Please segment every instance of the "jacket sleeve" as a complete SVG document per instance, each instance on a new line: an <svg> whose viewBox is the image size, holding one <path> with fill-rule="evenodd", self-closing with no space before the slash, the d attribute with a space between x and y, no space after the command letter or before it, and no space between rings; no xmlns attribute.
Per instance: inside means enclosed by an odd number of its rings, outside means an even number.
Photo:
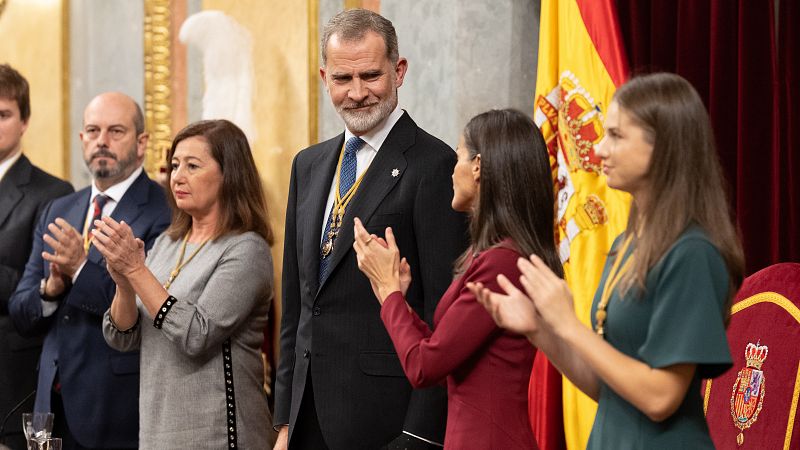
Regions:
<svg viewBox="0 0 800 450"><path fill-rule="evenodd" d="M43 237L47 224L53 220L50 216L50 205L39 218L34 233L31 252L22 277L8 303L9 314L18 332L24 336L40 335L46 333L54 316L42 317L42 301L39 291L40 281L49 275L49 268L41 256L43 249Z"/></svg>
<svg viewBox="0 0 800 450"><path fill-rule="evenodd" d="M289 424L292 395L292 382L294 373L295 345L300 312L301 299L297 247L296 203L297 199L297 156L292 166L290 186L286 210L285 233L282 275L282 302L280 344L280 358L276 375L275 396L275 413L273 423L277 425Z"/></svg>
<svg viewBox="0 0 800 450"><path fill-rule="evenodd" d="M478 257L464 275L464 280L455 281L462 287L453 295L457 296L442 315L433 333L414 312L409 310L400 292L393 293L384 303L381 309L381 317L391 337L407 377L413 387L424 387L441 383L447 376L480 351L490 339L501 332L489 314L466 286L466 282L479 282L494 290L499 289L496 280L497 274L502 272L512 279L519 279L519 273L513 263L518 256L509 250L489 250Z"/></svg>
<svg viewBox="0 0 800 450"><path fill-rule="evenodd" d="M4 264L0 264L0 315L8 315L8 302L16 287L23 273L18 268L10 266ZM35 213L35 219L41 218L42 214L47 208L51 202L51 199L67 195L73 192L72 186L68 183L60 181L48 188L48 198L44 198L38 201ZM30 234L36 230L29 230Z"/></svg>

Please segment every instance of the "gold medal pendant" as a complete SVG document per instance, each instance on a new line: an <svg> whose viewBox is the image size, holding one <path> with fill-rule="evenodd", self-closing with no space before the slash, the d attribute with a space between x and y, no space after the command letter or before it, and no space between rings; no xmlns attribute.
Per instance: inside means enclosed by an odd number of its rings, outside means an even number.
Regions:
<svg viewBox="0 0 800 450"><path fill-rule="evenodd" d="M327 257L332 252L333 246L333 240L329 237L325 242L322 247L321 251L321 255L323 259Z"/></svg>
<svg viewBox="0 0 800 450"><path fill-rule="evenodd" d="M324 243L321 249L321 258L324 259L329 256L332 252L334 247L334 242L338 233L338 227L335 227L333 223L330 229L327 234L327 238Z"/></svg>

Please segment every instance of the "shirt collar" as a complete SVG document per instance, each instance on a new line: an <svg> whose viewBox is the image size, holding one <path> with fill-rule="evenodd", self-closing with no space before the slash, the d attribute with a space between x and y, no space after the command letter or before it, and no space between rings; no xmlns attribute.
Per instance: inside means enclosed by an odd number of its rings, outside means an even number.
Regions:
<svg viewBox="0 0 800 450"><path fill-rule="evenodd" d="M110 187L103 192L99 190L94 179L92 183L90 202L98 195L102 193L115 202L119 202L128 189L142 172L143 168L140 166L130 175L124 180Z"/></svg>
<svg viewBox="0 0 800 450"><path fill-rule="evenodd" d="M20 158L22 154L21 150L18 150L15 155L8 158L0 164L0 180L2 180L8 171Z"/></svg>
<svg viewBox="0 0 800 450"><path fill-rule="evenodd" d="M392 129L402 116L404 111L400 108L397 105L390 115L374 128L368 132L360 136L366 143L377 152L384 142ZM345 143L352 137L355 136L349 129L345 128Z"/></svg>

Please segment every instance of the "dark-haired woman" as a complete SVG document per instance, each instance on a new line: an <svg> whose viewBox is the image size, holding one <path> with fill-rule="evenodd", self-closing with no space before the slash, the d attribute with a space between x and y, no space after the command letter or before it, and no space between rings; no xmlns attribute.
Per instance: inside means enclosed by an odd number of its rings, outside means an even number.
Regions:
<svg viewBox="0 0 800 450"><path fill-rule="evenodd" d="M133 238L128 226L108 218L97 222L94 241L106 260L118 289L103 324L105 337L110 346L123 352L139 347L141 355L140 402L140 449L186 448L233 448L264 449L269 447L270 418L264 389L260 347L272 294L271 233L261 183L246 138L240 129L226 120L192 123L177 135L167 156L172 169L168 176L174 218L169 228L159 237L145 260L141 242Z"/></svg>
<svg viewBox="0 0 800 450"><path fill-rule="evenodd" d="M386 230L386 239L368 234L360 222L356 221L354 246L358 254L358 266L368 277L381 306L381 317L392 340L407 377L414 387L425 387L446 381L448 389L448 415L444 446L448 449L537 449L529 423L527 409L527 390L534 352L523 336L500 330L467 287L467 282L480 282L494 286L498 273L505 273L514 279L520 278L516 263L520 255L539 254L557 274L561 269L552 236L553 218L553 196L547 150L541 134L529 117L515 110L493 110L474 117L467 125L457 147L458 160L452 176L454 192L452 208L471 215L471 247L456 263L456 277L436 308L433 331L407 305L403 296L410 281L410 269L405 259L401 260L391 228Z"/></svg>
<svg viewBox="0 0 800 450"><path fill-rule="evenodd" d="M630 193L634 199L627 229L612 245L591 311L593 330L581 324L573 312L571 294L565 283L536 256L520 261L522 291L504 279L499 283L505 294L492 293L478 285L472 287L501 326L524 334L580 389L600 403L589 440L588 449L714 449L704 417L699 387L702 378L716 377L732 365L725 332L731 301L743 278L743 254L729 211L707 113L696 91L680 76L662 73L633 78L616 92L605 121L606 134L597 151L609 186Z"/></svg>

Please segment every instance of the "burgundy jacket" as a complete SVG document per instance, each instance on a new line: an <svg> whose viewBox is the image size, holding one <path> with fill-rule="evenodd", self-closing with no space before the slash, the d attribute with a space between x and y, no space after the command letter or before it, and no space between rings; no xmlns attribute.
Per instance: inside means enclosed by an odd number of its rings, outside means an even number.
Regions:
<svg viewBox="0 0 800 450"><path fill-rule="evenodd" d="M441 383L446 379L448 392L448 413L444 449L537 449L528 418L527 392L535 348L523 337L498 328L489 314L466 287L467 282L480 282L493 290L499 290L495 276L502 273L518 286L520 273L516 265L519 253L503 246L489 249L474 257L465 272L453 282L440 301L434 315L434 332L410 309L399 291L388 296L381 309L381 317L390 335L407 377L414 387L423 387Z"/></svg>

